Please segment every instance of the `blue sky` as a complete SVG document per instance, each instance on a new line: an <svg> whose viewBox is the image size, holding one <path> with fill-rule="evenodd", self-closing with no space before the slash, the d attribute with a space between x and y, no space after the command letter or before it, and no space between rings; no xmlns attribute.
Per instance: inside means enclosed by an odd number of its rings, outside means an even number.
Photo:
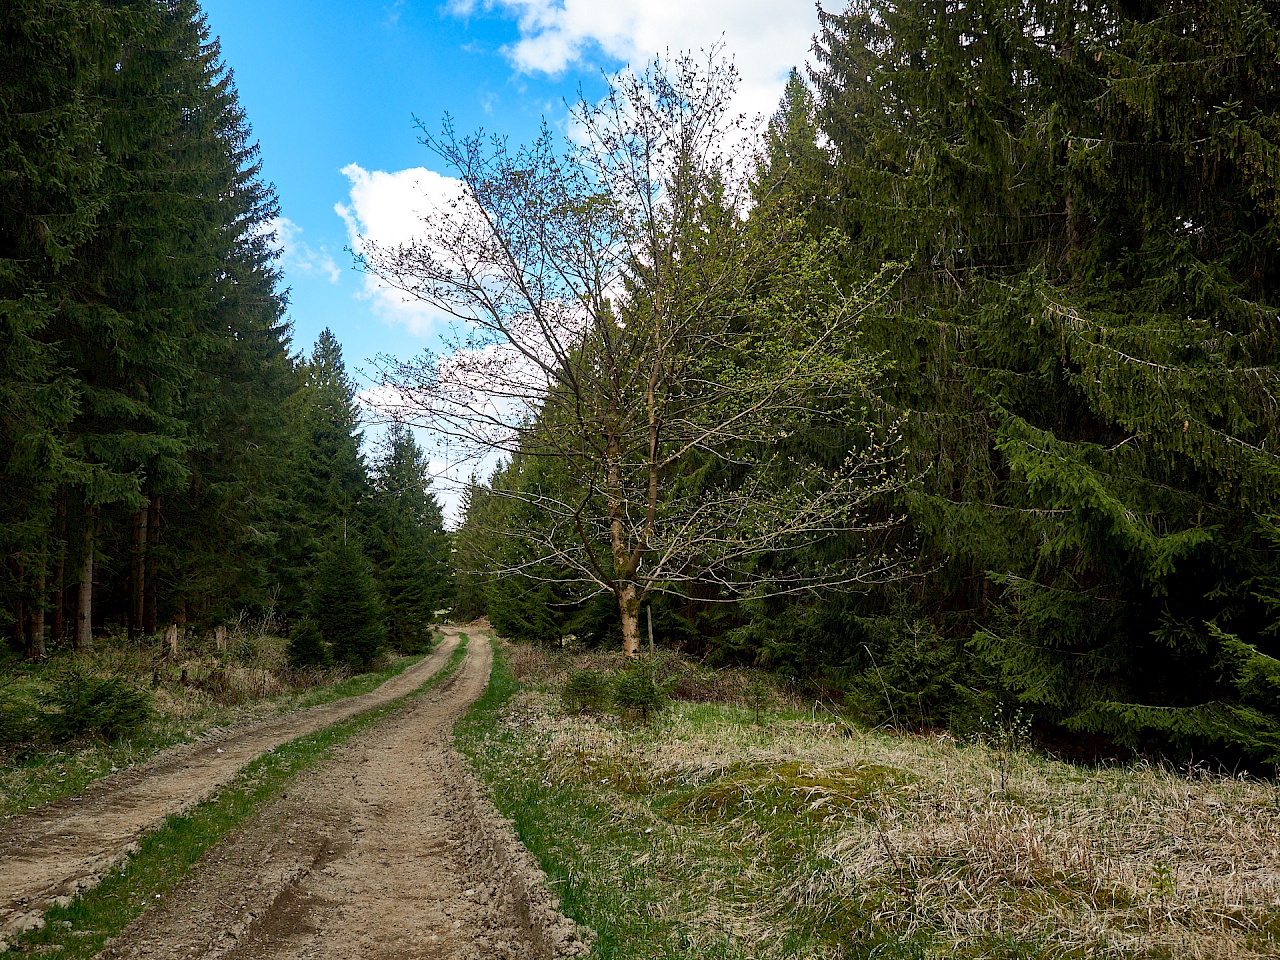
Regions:
<svg viewBox="0 0 1280 960"><path fill-rule="evenodd" d="M209 28L221 41L224 60L233 69L242 104L261 148L265 178L276 186L281 210L282 267L289 287L295 349L308 350L320 331L329 326L342 342L349 370L368 369L368 359L383 353L406 359L438 343L430 316L392 297L352 267L353 231L376 239L407 240L415 228L414 197L448 187L448 173L417 140L414 115L435 128L447 111L463 133L480 128L523 141L534 134L543 118L560 125L580 86L589 98L605 91L605 74L665 51L700 50L722 41L742 75L738 107L751 114L773 112L790 67L803 64L818 20L808 0L309 0L203 0Z"/></svg>
<svg viewBox="0 0 1280 960"><path fill-rule="evenodd" d="M416 140L412 115L434 124L449 110L463 130L481 126L523 138L536 129L545 108L561 115L561 98L572 95L580 77L567 72L557 79L521 75L500 50L520 37L512 19L496 15L453 16L436 4L368 2L297 2L293 0L206 0L205 11L211 31L221 39L224 58L234 71L241 101L260 144L265 177L276 185L284 224L284 273L290 289L296 348L308 347L326 325L335 331L353 367L379 352L413 355L429 340L364 296L364 279L353 271L346 225L334 205L350 202L351 180L340 171L354 163L369 171L394 171L432 165L432 158Z"/></svg>

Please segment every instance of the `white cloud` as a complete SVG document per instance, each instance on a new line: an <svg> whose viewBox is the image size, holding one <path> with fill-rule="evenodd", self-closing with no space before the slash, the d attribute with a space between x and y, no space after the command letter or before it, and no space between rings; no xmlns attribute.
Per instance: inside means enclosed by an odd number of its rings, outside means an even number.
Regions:
<svg viewBox="0 0 1280 960"><path fill-rule="evenodd" d="M809 0L613 0L607 4L598 0L454 0L451 11L464 16L479 7L503 11L517 19L521 37L506 53L520 70L556 75L573 66L589 66L599 53L639 68L658 54L695 52L723 42L742 75L736 108L749 115L770 116L776 109L789 69L803 65L818 27L816 8Z"/></svg>
<svg viewBox="0 0 1280 960"><path fill-rule="evenodd" d="M406 409L407 398L393 386L373 385L359 392L355 399L369 418L365 436L367 449L374 449L385 436L385 423L397 418L409 425L419 446L428 456L427 471L431 479L431 489L441 506L446 529L457 529L463 520L462 501L470 477L474 475L486 482L505 455L501 450L492 450L480 458L452 455L446 445L442 445L440 436L415 424L411 411Z"/></svg>
<svg viewBox="0 0 1280 960"><path fill-rule="evenodd" d="M323 246L317 251L300 238L304 230L286 217L277 217L267 223L270 244L280 252L280 264L286 274L320 275L325 277L330 283L336 283L340 276L340 271L332 257Z"/></svg>
<svg viewBox="0 0 1280 960"><path fill-rule="evenodd" d="M463 192L460 181L420 167L391 172L366 170L353 162L340 171L351 181L349 203L335 204L335 210L345 221L351 248L359 253L367 241L385 248L392 248L421 239L425 232L424 223ZM378 278L366 272L364 276L364 295L373 301L376 310L387 319L405 324L414 335L427 336L438 333L446 321L440 311L382 283Z"/></svg>

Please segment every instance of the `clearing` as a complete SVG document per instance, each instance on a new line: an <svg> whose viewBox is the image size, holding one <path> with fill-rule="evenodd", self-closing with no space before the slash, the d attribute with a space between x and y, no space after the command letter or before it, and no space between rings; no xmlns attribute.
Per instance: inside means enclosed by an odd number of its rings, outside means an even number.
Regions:
<svg viewBox="0 0 1280 960"><path fill-rule="evenodd" d="M595 931L594 955L602 960L1099 960L1260 960L1280 957L1280 787L1276 782L1204 767L1178 768L1135 762L1090 766L1061 762L1026 747L1017 725L998 713L982 740L867 729L748 671L712 670L667 654L646 661L671 700L645 724L636 713L582 696L583 690L616 688L624 666L617 652L573 652L500 644L490 689L458 731L458 743L554 883L566 913Z"/></svg>

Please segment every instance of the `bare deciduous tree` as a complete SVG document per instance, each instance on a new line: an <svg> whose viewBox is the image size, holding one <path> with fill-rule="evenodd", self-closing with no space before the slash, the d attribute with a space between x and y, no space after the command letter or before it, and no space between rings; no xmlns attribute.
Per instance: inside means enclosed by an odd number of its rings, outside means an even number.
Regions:
<svg viewBox="0 0 1280 960"><path fill-rule="evenodd" d="M563 143L547 129L529 146L511 150L503 140L457 136L448 121L439 137L424 132L424 142L456 170L465 190L424 222L425 238L403 247L362 246L363 265L384 282L461 320L448 352L383 365L384 403L396 417L429 429L453 455L477 456L494 451L547 460L547 484L502 492L534 507L502 533L527 542L540 564L553 564L566 580L617 597L627 655L639 651L641 603L650 591L684 592L695 581L721 584L726 596L739 595L749 575L756 589L787 591L881 576L894 564L881 556L835 570L776 573L763 584L751 558L865 526L864 508L889 486L894 430L866 427L865 404L878 361L860 354L851 341L868 294L842 295L827 273L824 254L785 217L749 211L752 155L745 125L727 113L736 71L713 51L704 62L686 56L620 77L604 101L575 108L576 141ZM787 438L822 430L842 439L858 436L853 452L801 457Z"/></svg>

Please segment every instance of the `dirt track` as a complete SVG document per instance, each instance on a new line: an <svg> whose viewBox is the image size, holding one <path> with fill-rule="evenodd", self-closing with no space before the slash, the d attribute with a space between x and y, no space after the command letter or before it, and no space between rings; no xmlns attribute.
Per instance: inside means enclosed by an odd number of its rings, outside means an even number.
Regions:
<svg viewBox="0 0 1280 960"><path fill-rule="evenodd" d="M255 757L283 743L391 701L419 687L446 662L458 640L450 634L431 656L365 695L343 699L246 726L221 729L195 743L168 749L148 762L95 783L88 791L5 821L0 827L0 935L23 928L47 908L50 900L93 886L106 869L130 852L137 837L159 825L166 817L204 799Z"/></svg>
<svg viewBox="0 0 1280 960"><path fill-rule="evenodd" d="M467 658L458 674L414 704L385 718L372 730L338 749L330 763L303 776L237 834L211 850L187 879L163 902L140 916L102 954L108 958L191 957L254 960L258 958L444 958L474 960L571 956L585 951L570 922L558 914L535 865L487 803L476 795L464 762L449 744L453 722L485 688L491 657L489 642L473 632Z"/></svg>

